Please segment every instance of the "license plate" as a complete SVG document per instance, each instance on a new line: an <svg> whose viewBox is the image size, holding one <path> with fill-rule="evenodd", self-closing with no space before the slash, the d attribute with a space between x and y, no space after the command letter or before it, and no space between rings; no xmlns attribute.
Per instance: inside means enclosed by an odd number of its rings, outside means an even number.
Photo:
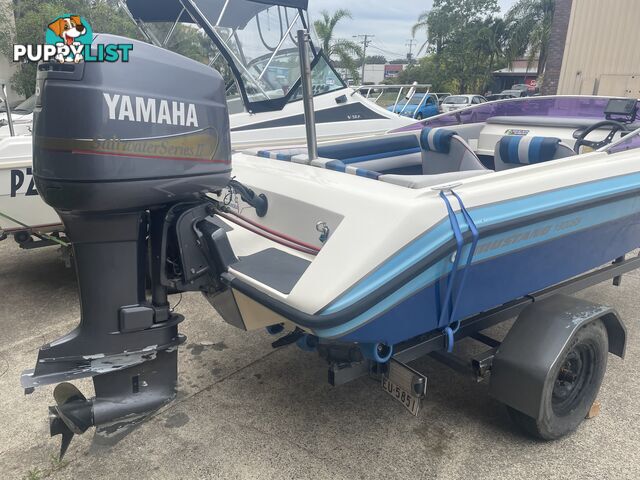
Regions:
<svg viewBox="0 0 640 480"><path fill-rule="evenodd" d="M404 406L412 415L417 416L419 411L420 403L420 398L413 396L411 393L407 392L400 386L395 384L386 377L383 376L382 383L383 389L394 398L404 405Z"/></svg>
<svg viewBox="0 0 640 480"><path fill-rule="evenodd" d="M382 388L390 395L402 404L412 415L417 416L420 408L421 398L425 396L426 392L426 377L410 367L402 363L392 359L389 364L387 372L382 377ZM415 392L418 387L419 393Z"/></svg>

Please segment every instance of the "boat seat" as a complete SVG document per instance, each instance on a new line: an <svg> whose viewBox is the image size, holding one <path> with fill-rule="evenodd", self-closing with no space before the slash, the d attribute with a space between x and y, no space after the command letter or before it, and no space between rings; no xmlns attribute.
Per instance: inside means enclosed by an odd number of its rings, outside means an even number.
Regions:
<svg viewBox="0 0 640 480"><path fill-rule="evenodd" d="M470 170L459 172L452 172L430 175L379 175L378 180L389 183L414 189L422 188L449 183L468 178L483 175L493 171L486 169L484 170Z"/></svg>
<svg viewBox="0 0 640 480"><path fill-rule="evenodd" d="M350 140L319 145L318 154L321 159L335 160L334 167L348 167L347 173L352 173L355 168L372 172L407 173L420 173L422 164L421 149L418 137L415 133L397 135L386 135L382 137ZM262 150L246 150L245 153L271 159L304 164L310 164L307 149L303 147L296 147L292 148L281 148ZM345 171L338 168L333 168L334 170Z"/></svg>
<svg viewBox="0 0 640 480"><path fill-rule="evenodd" d="M454 131L443 128L431 128L427 127L422 130L420 137L420 142L422 150L423 175L430 175L475 170L487 170L478 157L468 144Z"/></svg>
<svg viewBox="0 0 640 480"><path fill-rule="evenodd" d="M538 163L569 157L576 154L568 145L561 143L560 139L553 137L517 136L505 136L496 144L494 158L494 162L496 171L500 171Z"/></svg>
<svg viewBox="0 0 640 480"><path fill-rule="evenodd" d="M386 171L413 165L419 168L421 161L421 150L418 138L413 132L408 134L393 135L344 141L327 145L319 145L318 150L319 156L339 160L346 165L376 171Z"/></svg>

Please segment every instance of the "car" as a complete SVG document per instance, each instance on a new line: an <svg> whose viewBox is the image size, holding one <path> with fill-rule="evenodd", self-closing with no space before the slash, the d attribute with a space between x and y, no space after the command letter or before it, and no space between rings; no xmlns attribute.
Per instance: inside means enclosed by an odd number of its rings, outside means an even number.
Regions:
<svg viewBox="0 0 640 480"><path fill-rule="evenodd" d="M435 94L438 98L438 104L441 105L444 100L445 99L450 96L453 95L449 92L447 93L433 93L434 96Z"/></svg>
<svg viewBox="0 0 640 480"><path fill-rule="evenodd" d="M501 93L499 94L495 94L489 95L485 97L487 101L492 101L508 99L516 98L520 97L516 95L508 93Z"/></svg>
<svg viewBox="0 0 640 480"><path fill-rule="evenodd" d="M487 101L484 97L480 95L475 95L465 94L463 95L452 95L444 99L441 105L440 111L444 113L453 111L477 104L486 103Z"/></svg>
<svg viewBox="0 0 640 480"><path fill-rule="evenodd" d="M510 95L515 98L525 97L528 96L527 91L516 89L507 89L509 90L504 90L499 94L504 95Z"/></svg>
<svg viewBox="0 0 640 480"><path fill-rule="evenodd" d="M536 92L536 87L532 85L526 84L516 84L512 85L511 90L518 90L524 92L526 97L527 96L531 95Z"/></svg>
<svg viewBox="0 0 640 480"><path fill-rule="evenodd" d="M405 116L418 119L419 120L431 117L440 113L438 105L438 96L434 94L426 94L422 93L413 95L410 99L401 101L394 105L390 105L386 110ZM425 101L425 95L427 96Z"/></svg>

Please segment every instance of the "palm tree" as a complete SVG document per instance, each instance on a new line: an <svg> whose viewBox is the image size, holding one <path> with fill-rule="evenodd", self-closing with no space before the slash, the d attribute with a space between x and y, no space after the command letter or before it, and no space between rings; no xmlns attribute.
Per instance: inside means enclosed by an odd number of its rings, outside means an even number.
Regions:
<svg viewBox="0 0 640 480"><path fill-rule="evenodd" d="M483 21L476 42L476 50L488 59L487 70L487 75L490 75L497 61L502 58L505 54L507 39L506 25L503 19L499 17L489 17Z"/></svg>
<svg viewBox="0 0 640 480"><path fill-rule="evenodd" d="M439 21L437 17L443 13L439 10L433 11L425 11L419 16L417 21L412 27L412 37L414 38L419 31L423 31L426 33L427 39L421 46L416 57L430 44L435 48L436 55L441 54L445 44L445 38L448 32L447 29L440 28L446 24L446 22Z"/></svg>
<svg viewBox="0 0 640 480"><path fill-rule="evenodd" d="M506 21L510 31L510 42L509 53L512 55L520 53L528 53L529 64L538 56L538 76L543 75L548 53L548 48L551 28L555 7L555 0L520 0L507 12Z"/></svg>
<svg viewBox="0 0 640 480"><path fill-rule="evenodd" d="M424 31L427 35L427 40L421 47L420 51L429 45L434 49L436 55L441 55L449 42L464 34L468 27L475 22L482 21L489 15L499 10L496 0L434 0L432 9L421 14L412 28L412 34L415 38L417 31Z"/></svg>
<svg viewBox="0 0 640 480"><path fill-rule="evenodd" d="M430 30L428 25L429 11L425 11L419 16L417 21L412 27L412 37L414 40L417 32L424 30L427 35L427 39L420 47L416 56L416 58L429 43L429 38L428 40Z"/></svg>
<svg viewBox="0 0 640 480"><path fill-rule="evenodd" d="M350 75L356 78L358 77L357 68L357 63L354 58L362 58L363 54L362 50L358 44L349 40L335 37L334 31L337 24L344 19L353 19L350 11L344 9L340 9L331 14L325 10L321 11L322 19L314 21L314 27L322 45L322 48L329 59L336 58L341 65L349 71Z"/></svg>

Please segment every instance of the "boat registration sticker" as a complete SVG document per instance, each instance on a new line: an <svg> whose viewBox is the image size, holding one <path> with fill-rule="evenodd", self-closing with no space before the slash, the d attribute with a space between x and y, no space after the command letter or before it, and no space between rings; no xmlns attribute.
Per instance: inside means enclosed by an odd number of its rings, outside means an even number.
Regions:
<svg viewBox="0 0 640 480"><path fill-rule="evenodd" d="M4 196L15 197L24 195L25 196L37 196L38 194L34 183L32 167L26 168L0 169L0 196Z"/></svg>
<svg viewBox="0 0 640 480"><path fill-rule="evenodd" d="M505 135L518 136L527 136L530 131L531 130L521 129L508 129L505 131Z"/></svg>

